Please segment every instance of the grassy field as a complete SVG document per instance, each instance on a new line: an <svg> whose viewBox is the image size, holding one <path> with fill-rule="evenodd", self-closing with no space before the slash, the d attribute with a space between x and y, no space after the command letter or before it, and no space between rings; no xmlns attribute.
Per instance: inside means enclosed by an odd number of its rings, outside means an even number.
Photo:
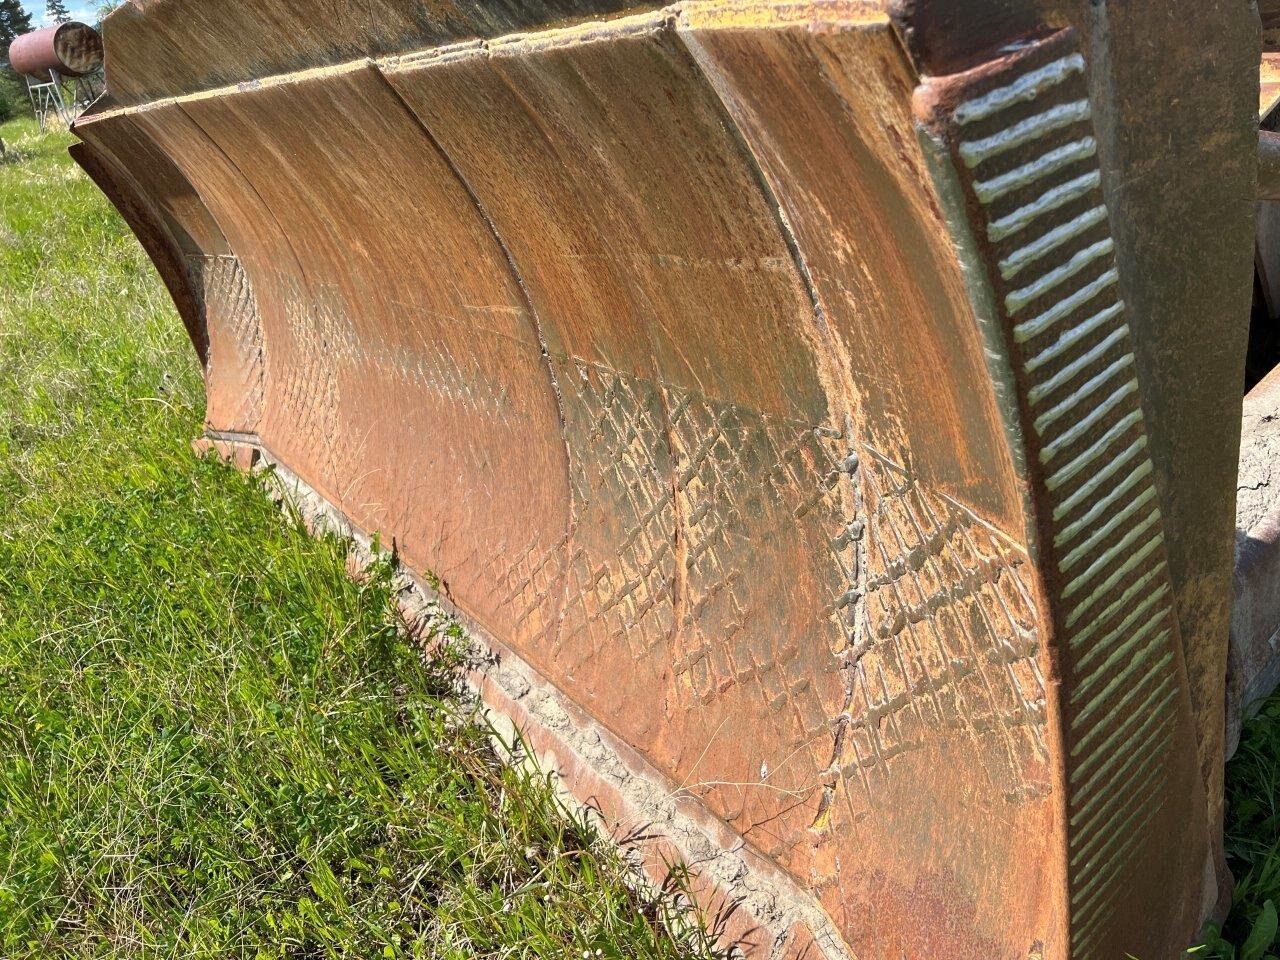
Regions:
<svg viewBox="0 0 1280 960"><path fill-rule="evenodd" d="M217 464L193 459L187 443L201 430L202 400L196 364L171 305L140 249L99 193L65 158L66 136L36 137L30 121L0 127L11 153L0 165L0 958L127 957L668 957L705 955L705 944L673 941L653 919L667 907L627 892L622 861L557 812L548 791L496 763L480 725L460 702L449 662L425 664L394 622L385 574L358 586L344 578L344 546L312 539L285 521L254 483ZM1229 846L1240 882L1237 912L1198 957L1259 960L1267 954L1268 901L1280 901L1280 699L1249 730L1230 775Z"/></svg>

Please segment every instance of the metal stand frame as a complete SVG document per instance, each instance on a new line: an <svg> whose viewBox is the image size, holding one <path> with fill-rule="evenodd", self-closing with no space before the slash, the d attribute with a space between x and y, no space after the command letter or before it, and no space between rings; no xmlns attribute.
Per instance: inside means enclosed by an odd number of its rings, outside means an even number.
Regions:
<svg viewBox="0 0 1280 960"><path fill-rule="evenodd" d="M101 72L73 78L64 77L52 69L48 75L50 79L46 80L26 75L28 92L41 132L45 132L54 120L69 128L72 121L87 109L103 92L103 76ZM64 83L67 79L73 81L69 99L66 94Z"/></svg>
<svg viewBox="0 0 1280 960"><path fill-rule="evenodd" d="M50 71L51 80L43 81L26 75L28 93L41 132L47 131L51 121L55 119L65 125L69 125L72 119L63 94L60 76Z"/></svg>

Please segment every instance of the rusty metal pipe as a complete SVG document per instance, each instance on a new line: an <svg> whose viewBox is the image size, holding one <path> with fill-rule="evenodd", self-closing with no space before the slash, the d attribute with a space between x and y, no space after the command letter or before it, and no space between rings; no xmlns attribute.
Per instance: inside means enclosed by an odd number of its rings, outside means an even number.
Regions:
<svg viewBox="0 0 1280 960"><path fill-rule="evenodd" d="M75 21L37 30L19 37L12 42L9 51L10 64L17 73L46 79L51 70L68 77L78 77L93 73L102 67L104 58L103 42L95 28Z"/></svg>

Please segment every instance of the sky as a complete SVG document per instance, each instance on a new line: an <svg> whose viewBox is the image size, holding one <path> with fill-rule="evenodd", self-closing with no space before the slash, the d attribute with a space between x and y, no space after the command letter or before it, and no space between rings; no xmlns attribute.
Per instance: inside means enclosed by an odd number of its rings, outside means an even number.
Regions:
<svg viewBox="0 0 1280 960"><path fill-rule="evenodd" d="M65 0L72 19L93 24L97 19L97 4L82 2L82 0ZM31 14L33 26L37 28L48 25L50 21L46 21L44 0L23 0L23 6L26 11Z"/></svg>

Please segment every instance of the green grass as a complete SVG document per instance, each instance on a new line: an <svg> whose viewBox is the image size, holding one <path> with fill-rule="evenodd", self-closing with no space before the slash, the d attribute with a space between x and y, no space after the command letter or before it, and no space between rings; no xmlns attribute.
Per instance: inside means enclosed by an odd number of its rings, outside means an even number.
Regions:
<svg viewBox="0 0 1280 960"><path fill-rule="evenodd" d="M138 246L108 204L64 156L69 136L37 137L29 120L0 127L10 151L0 170L0 958L129 957L584 957L678 957L706 953L696 942L676 942L655 919L670 902L629 893L622 859L558 809L546 784L500 765L474 712L458 694L454 659L425 661L397 627L385 569L360 585L344 577L345 545L333 539L314 540L281 516L258 484L215 462L195 460L188 443L201 429L203 395L194 357L167 296Z"/></svg>
<svg viewBox="0 0 1280 960"><path fill-rule="evenodd" d="M1227 768L1226 786L1227 794L1226 850L1237 881L1233 910L1222 932L1211 929L1206 948L1193 955L1214 960L1259 960L1280 957L1280 935L1273 920L1280 905L1280 694L1276 694L1265 704L1257 717L1246 724L1237 754Z"/></svg>
<svg viewBox="0 0 1280 960"><path fill-rule="evenodd" d="M201 429L202 396L198 370L172 306L138 246L98 192L65 158L66 136L36 137L30 120L0 127L10 149L0 173L0 957L582 957L672 957L706 954L705 944L673 941L653 919L669 907L628 892L620 859L558 810L548 790L496 762L482 727L460 699L450 657L426 663L396 625L385 569L361 585L344 577L344 544L313 539L281 517L258 486L226 467L192 458L187 444ZM1246 731L1240 754L1228 771L1228 848L1240 885L1233 917L1198 958L1262 960L1244 946L1267 933L1266 902L1280 903L1280 697Z"/></svg>

